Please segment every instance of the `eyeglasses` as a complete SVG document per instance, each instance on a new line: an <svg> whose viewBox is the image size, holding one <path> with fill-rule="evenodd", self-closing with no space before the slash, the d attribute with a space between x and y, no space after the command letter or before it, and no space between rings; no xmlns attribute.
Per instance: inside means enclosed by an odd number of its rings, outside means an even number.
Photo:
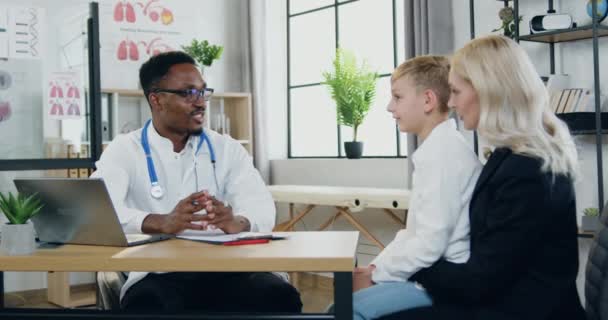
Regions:
<svg viewBox="0 0 608 320"><path fill-rule="evenodd" d="M213 95L214 89L210 88L205 88L201 90L195 89L175 90L169 89L153 88L150 92L157 93L170 93L175 94L181 97L186 99L186 101L191 102L196 102L201 96L205 101L209 101L212 95Z"/></svg>

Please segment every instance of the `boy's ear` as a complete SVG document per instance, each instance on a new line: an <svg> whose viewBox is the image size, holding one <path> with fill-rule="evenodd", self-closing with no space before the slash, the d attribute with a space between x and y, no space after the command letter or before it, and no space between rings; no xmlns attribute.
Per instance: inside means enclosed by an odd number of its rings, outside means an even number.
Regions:
<svg viewBox="0 0 608 320"><path fill-rule="evenodd" d="M426 113L430 113L435 109L437 108L437 101L438 103L437 97L433 90L429 89L425 89L423 92L424 104L424 112Z"/></svg>

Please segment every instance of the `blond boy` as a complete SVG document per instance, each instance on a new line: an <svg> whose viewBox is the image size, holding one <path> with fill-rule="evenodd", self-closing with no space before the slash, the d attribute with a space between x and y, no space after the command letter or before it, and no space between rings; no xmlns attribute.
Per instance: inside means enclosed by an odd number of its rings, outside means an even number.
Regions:
<svg viewBox="0 0 608 320"><path fill-rule="evenodd" d="M370 319L411 308L432 305L430 297L422 287L407 280L416 272L442 259L457 263L463 263L469 258L469 202L477 179L481 170L481 164L456 127L455 121L449 118L448 100L451 94L448 82L449 60L441 56L421 56L409 60L399 66L392 75L391 88L392 98L387 109L394 117L401 131L417 135L420 145L412 156L414 167L413 180L407 220L407 228L399 231L393 241L366 267L356 268L354 276L354 319Z"/></svg>

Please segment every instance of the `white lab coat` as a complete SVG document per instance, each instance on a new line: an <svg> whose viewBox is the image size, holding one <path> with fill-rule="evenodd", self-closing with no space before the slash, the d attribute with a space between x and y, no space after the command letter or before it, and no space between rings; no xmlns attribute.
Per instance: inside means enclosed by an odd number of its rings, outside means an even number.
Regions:
<svg viewBox="0 0 608 320"><path fill-rule="evenodd" d="M159 199L153 198L150 193L151 185L147 164L141 141L141 129L115 138L105 150L96 165L97 169L92 176L102 178L105 182L125 233L140 233L143 220L149 213L167 214L171 212L179 201L197 191L208 190L210 194L232 206L234 214L247 217L251 224L251 231L270 232L275 223L275 206L271 195L253 164L250 156L244 148L234 139L209 130L205 131L210 140L216 154L216 174L220 191L216 188L209 150L207 143L203 143L198 154L194 157L199 137L191 136L185 148L179 153L174 153L172 141L160 136L151 124L147 133L151 152L159 183L163 187L164 195ZM128 288L148 274L144 272L131 272L121 291L121 300ZM195 191L197 179L199 189Z"/></svg>
<svg viewBox="0 0 608 320"><path fill-rule="evenodd" d="M376 267L372 274L373 282L406 281L416 272L423 268L430 266L442 257L451 262L462 263L468 260L470 252L469 230L469 203L478 177L482 168L478 159L457 129L454 120L450 119L436 126L412 157L414 165L413 184L408 213L406 229L400 230L392 241L372 262Z"/></svg>

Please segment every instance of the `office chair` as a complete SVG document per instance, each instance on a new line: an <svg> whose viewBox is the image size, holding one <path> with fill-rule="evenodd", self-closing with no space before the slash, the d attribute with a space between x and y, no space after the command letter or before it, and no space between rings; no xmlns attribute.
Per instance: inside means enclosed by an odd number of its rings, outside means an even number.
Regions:
<svg viewBox="0 0 608 320"><path fill-rule="evenodd" d="M97 272L96 276L97 292L97 308L104 310L120 310L120 292L122 287L126 281L128 275L124 272Z"/></svg>
<svg viewBox="0 0 608 320"><path fill-rule="evenodd" d="M588 320L608 320L608 227L608 202L604 207L603 211L600 217L601 225L600 229L596 232L593 245L590 250L587 264L585 284L586 310Z"/></svg>

